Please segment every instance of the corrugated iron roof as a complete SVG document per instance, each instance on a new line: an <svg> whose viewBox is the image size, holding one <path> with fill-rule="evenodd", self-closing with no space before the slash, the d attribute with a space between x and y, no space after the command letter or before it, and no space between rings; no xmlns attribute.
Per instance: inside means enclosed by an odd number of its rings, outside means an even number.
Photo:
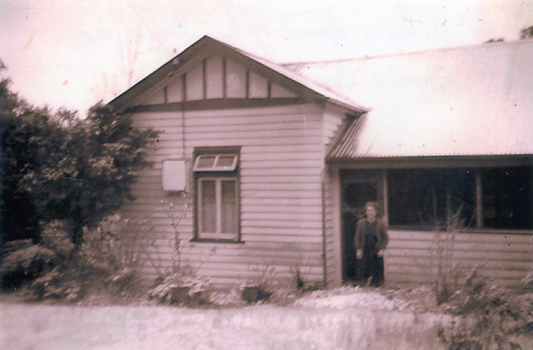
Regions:
<svg viewBox="0 0 533 350"><path fill-rule="evenodd" d="M337 93L370 109L366 115L349 125L329 155L331 159L434 156L521 155L533 155L533 39L518 42L485 44L477 46L435 50L406 54L336 61L287 64L284 67Z"/></svg>

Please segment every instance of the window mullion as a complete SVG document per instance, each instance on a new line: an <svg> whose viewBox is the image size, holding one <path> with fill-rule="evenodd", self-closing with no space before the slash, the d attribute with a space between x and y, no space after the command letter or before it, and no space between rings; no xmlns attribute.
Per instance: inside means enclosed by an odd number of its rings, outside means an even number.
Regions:
<svg viewBox="0 0 533 350"><path fill-rule="evenodd" d="M475 188L476 196L475 194L476 201L475 205L476 219L476 227L481 229L484 225L483 218L483 201L482 186L482 182L481 171L478 169L475 174Z"/></svg>
<svg viewBox="0 0 533 350"><path fill-rule="evenodd" d="M198 197L197 201L198 205L198 214L197 212L198 221L197 219L198 225L199 233L203 233L204 232L203 227L203 183L202 185L203 180L199 178L198 187Z"/></svg>
<svg viewBox="0 0 533 350"><path fill-rule="evenodd" d="M388 172L385 168L383 171L382 177L383 185L383 216L385 221L385 225L388 226L389 224L389 194L388 185L389 187L388 180Z"/></svg>
<svg viewBox="0 0 533 350"><path fill-rule="evenodd" d="M221 179L216 179L216 231L219 235L222 231L221 226L222 228L222 183Z"/></svg>

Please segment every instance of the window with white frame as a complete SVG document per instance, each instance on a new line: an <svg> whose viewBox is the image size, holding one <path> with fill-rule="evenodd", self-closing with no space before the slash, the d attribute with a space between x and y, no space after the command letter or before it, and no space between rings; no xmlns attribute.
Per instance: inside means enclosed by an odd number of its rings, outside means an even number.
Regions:
<svg viewBox="0 0 533 350"><path fill-rule="evenodd" d="M196 240L213 240L240 241L239 208L239 188L238 165L238 150L232 149L215 150L198 151L196 155L193 169L196 180Z"/></svg>

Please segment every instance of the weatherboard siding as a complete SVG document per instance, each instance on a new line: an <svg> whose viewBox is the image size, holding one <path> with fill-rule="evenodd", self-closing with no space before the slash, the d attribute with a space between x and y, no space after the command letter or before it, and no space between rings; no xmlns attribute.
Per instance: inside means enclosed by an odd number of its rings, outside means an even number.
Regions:
<svg viewBox="0 0 533 350"><path fill-rule="evenodd" d="M339 263L339 259L340 249L338 249L338 233L335 229L334 221L335 215L338 215L338 211L336 211L334 203L338 195L333 192L336 188L333 183L333 174L324 168L323 177L323 182L324 186L323 190L324 230L324 264L326 272L325 282L327 286L337 286L341 284L341 267ZM327 151L335 143L335 138L343 124L346 118L344 113L330 106L325 109L324 116L323 136L325 146L323 159L325 159Z"/></svg>
<svg viewBox="0 0 533 350"><path fill-rule="evenodd" d="M334 212L333 205L333 199L332 186L330 176L326 173L324 180L324 254L326 275L326 279L325 281L327 286L336 285L340 284L340 280L336 280L336 275L338 275L338 266L336 266L335 245L336 240L334 238L335 233L333 221Z"/></svg>
<svg viewBox="0 0 533 350"><path fill-rule="evenodd" d="M322 175L324 163L323 127L321 109L309 105L231 110L139 113L134 115L134 125L141 128L151 128L163 131L148 150L152 167L139 173L138 180L132 187L136 200L122 209L123 216L149 221L151 229L140 242L142 270L147 279L152 279L169 267L176 256L174 249L174 229L160 202L173 203L175 207L187 203L191 209L179 225L181 244L181 261L199 269L198 274L206 276L215 284L241 284L251 279L266 266L275 267L275 278L290 281L292 270L298 267L304 279L321 282L323 278L323 248ZM166 159L187 159L189 192L193 188L191 166L194 147L219 147L223 146L241 146L239 163L241 243L189 242L193 238L194 222L191 199L183 198L179 193L169 193L162 190L162 161Z"/></svg>
<svg viewBox="0 0 533 350"><path fill-rule="evenodd" d="M521 279L530 271L533 264L533 245L532 236L528 234L499 232L483 233L457 233L445 244L446 232L440 233L441 242L439 245L436 234L431 232L388 230L390 240L385 257L385 266L386 282L390 285L404 285L415 286L423 284L433 283L436 279L440 256L447 267L455 266L454 273L464 276L465 272L477 266L481 275L489 277L497 284L508 287L519 287Z"/></svg>

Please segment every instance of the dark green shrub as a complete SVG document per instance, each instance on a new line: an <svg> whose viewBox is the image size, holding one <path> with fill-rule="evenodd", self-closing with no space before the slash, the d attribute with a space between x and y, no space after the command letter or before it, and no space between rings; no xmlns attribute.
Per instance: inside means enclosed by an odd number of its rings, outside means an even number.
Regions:
<svg viewBox="0 0 533 350"><path fill-rule="evenodd" d="M5 256L0 266L0 277L3 283L3 287L8 289L17 288L24 282L38 277L42 272L51 267L55 258L55 253L51 250L40 245L32 245L13 251Z"/></svg>
<svg viewBox="0 0 533 350"><path fill-rule="evenodd" d="M42 233L41 242L38 244L33 244L31 240L20 240L7 243L4 252L4 256L0 268L0 276L3 281L4 287L13 288L19 287L23 282L35 279L62 264L70 257L74 247L65 231L62 221L54 221L45 225Z"/></svg>
<svg viewBox="0 0 533 350"><path fill-rule="evenodd" d="M128 220L123 220L117 215L106 218L95 230L87 230L84 234L85 240L80 250L76 250L69 233L62 222L56 221L46 225L43 231L41 244L27 246L9 253L2 263L2 273L15 272L30 276L32 281L26 288L23 295L29 299L59 299L69 301L76 301L93 292L105 292L111 295L122 295L139 288L137 273L137 252L138 236L147 227L137 223L133 224Z"/></svg>

